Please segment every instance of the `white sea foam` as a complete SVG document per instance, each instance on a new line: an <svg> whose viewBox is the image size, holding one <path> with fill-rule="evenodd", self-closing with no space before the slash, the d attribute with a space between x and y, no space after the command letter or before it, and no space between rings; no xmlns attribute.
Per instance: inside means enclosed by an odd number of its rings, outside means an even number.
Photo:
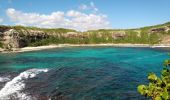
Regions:
<svg viewBox="0 0 170 100"><path fill-rule="evenodd" d="M30 96L26 94L21 92L21 89L22 91L25 87L24 80L35 77L37 75L43 72L48 72L48 69L31 69L27 70L21 73L17 76L15 77L10 81L6 83L4 87L0 90L0 100L8 100L12 98L12 99L14 98L18 98L20 100L35 100L35 98Z"/></svg>
<svg viewBox="0 0 170 100"><path fill-rule="evenodd" d="M6 82L10 81L10 80L9 76L5 77L0 77L0 82Z"/></svg>

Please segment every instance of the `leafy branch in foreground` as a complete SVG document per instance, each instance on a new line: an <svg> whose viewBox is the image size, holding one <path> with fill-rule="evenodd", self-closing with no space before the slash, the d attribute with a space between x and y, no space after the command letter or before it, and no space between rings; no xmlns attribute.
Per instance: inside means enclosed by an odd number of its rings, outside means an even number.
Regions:
<svg viewBox="0 0 170 100"><path fill-rule="evenodd" d="M138 89L138 92L142 95L147 96L145 97L150 97L154 100L170 100L170 67L169 69L170 65L170 60L165 60L164 65L164 67L162 71L161 72L161 76L160 78L155 75L157 74L151 73L148 75L149 84L147 85L139 85L137 89Z"/></svg>

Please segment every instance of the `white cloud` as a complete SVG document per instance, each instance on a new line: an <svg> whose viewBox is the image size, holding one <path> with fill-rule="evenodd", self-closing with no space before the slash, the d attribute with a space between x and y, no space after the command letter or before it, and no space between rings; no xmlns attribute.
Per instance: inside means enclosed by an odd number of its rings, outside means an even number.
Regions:
<svg viewBox="0 0 170 100"><path fill-rule="evenodd" d="M0 17L0 23L4 22L3 21L2 17L1 19Z"/></svg>
<svg viewBox="0 0 170 100"><path fill-rule="evenodd" d="M79 6L79 9L82 10L92 10L96 12L98 11L98 9L95 5L94 2L90 2L90 4L89 5L83 4Z"/></svg>
<svg viewBox="0 0 170 100"><path fill-rule="evenodd" d="M78 30L82 31L94 29L109 28L109 21L107 20L107 16L102 14L88 14L73 10L70 10L66 12L56 11L58 12L52 12L51 14L47 15L48 14L31 13L27 13L13 9L14 8L10 8L6 10L6 13L8 17L9 17L11 21L15 22L15 24L19 25L34 26L48 28L69 28Z"/></svg>
<svg viewBox="0 0 170 100"><path fill-rule="evenodd" d="M80 16L84 16L87 15L80 12L73 10L69 10L71 11L68 11L66 15L69 17L76 17Z"/></svg>

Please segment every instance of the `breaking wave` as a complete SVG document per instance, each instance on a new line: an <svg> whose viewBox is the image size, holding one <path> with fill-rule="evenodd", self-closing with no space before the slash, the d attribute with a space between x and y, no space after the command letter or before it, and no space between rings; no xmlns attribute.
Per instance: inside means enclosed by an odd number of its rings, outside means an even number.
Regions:
<svg viewBox="0 0 170 100"><path fill-rule="evenodd" d="M10 79L7 75L7 77L0 77L0 82L6 82L10 81Z"/></svg>
<svg viewBox="0 0 170 100"><path fill-rule="evenodd" d="M7 100L11 99L14 100L12 99L27 100L34 100L37 98L28 95L25 93L21 92L25 87L25 85L24 80L36 77L36 75L37 75L44 72L48 72L48 69L39 69L33 68L35 69L30 69L25 71L21 73L17 76L15 77L10 81L6 83L4 87L0 90L0 100ZM5 78L0 78L0 81L6 81L9 79Z"/></svg>

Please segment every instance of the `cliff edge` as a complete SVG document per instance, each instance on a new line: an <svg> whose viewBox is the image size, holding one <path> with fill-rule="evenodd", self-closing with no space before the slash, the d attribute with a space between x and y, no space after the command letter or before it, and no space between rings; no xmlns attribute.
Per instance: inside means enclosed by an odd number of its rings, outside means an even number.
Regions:
<svg viewBox="0 0 170 100"><path fill-rule="evenodd" d="M122 43L143 44L170 44L170 23L166 23L159 25L146 27L134 29L118 29L116 30L112 29L108 29L92 30L84 32L79 32L75 30L59 28L60 29L46 29L33 27L15 26L0 26L0 46L6 50L13 50L17 48L20 48L30 46L38 46L54 44L64 44L68 43L73 44L91 44L110 43L114 43L114 44L118 43Z"/></svg>

